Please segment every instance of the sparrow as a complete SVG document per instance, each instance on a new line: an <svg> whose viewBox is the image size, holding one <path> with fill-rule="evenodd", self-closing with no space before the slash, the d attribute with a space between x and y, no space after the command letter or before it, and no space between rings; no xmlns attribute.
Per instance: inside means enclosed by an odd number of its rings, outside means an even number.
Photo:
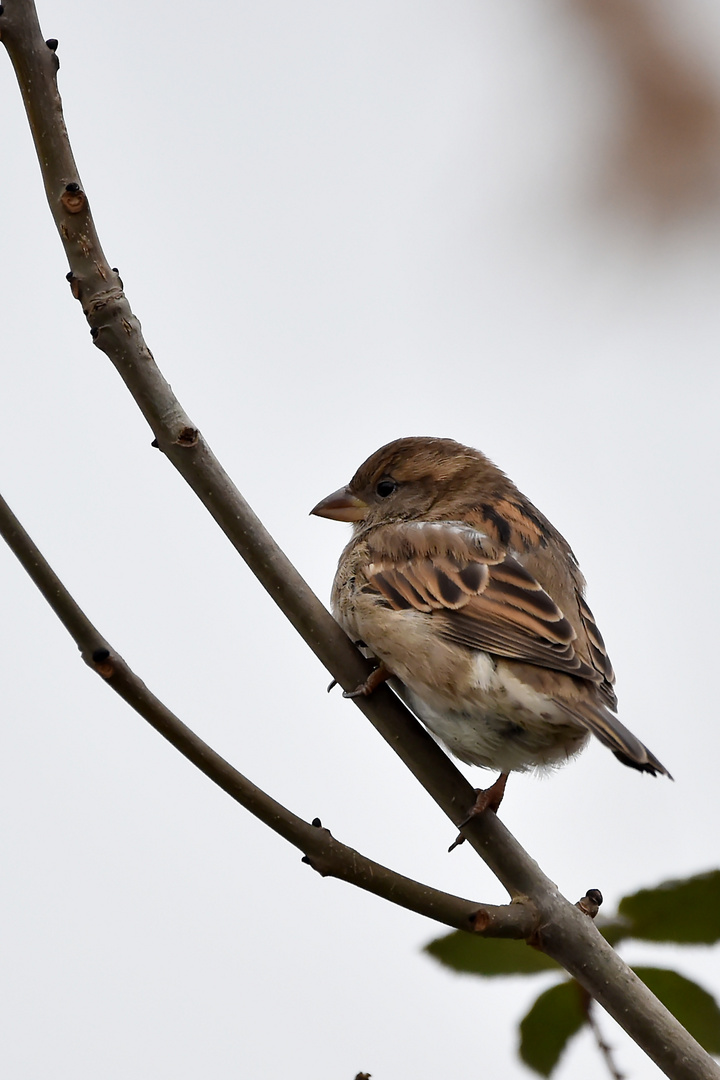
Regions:
<svg viewBox="0 0 720 1080"><path fill-rule="evenodd" d="M569 544L550 522L482 452L449 439L410 436L386 444L368 458L347 485L316 504L311 514L353 524L353 535L340 558L330 597L334 616L352 640L381 664L357 693L368 693L385 678L430 732L462 762L500 771L500 799L508 772L558 766L580 751L594 734L624 764L642 772L671 776L656 756L621 723L616 714L615 676L601 635L584 595L586 583Z"/></svg>

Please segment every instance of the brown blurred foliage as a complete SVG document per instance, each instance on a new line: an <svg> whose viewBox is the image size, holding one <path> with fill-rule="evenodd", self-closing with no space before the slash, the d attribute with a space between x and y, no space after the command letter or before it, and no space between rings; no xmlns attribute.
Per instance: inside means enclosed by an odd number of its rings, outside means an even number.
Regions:
<svg viewBox="0 0 720 1080"><path fill-rule="evenodd" d="M691 46L677 37L656 0L574 0L576 10L591 18L609 55L609 64L617 74L624 104L617 144L609 165L612 195L641 203L653 216L672 216L720 200L720 88L700 57L693 54ZM686 18L692 18L692 10L688 9Z"/></svg>

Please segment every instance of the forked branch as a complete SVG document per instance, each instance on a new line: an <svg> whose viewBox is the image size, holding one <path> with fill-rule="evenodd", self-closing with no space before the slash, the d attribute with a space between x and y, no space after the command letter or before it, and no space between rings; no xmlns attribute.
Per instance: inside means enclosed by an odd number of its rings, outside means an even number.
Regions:
<svg viewBox="0 0 720 1080"><path fill-rule="evenodd" d="M481 905L440 891L399 874L371 860L335 839L317 818L309 824L265 793L226 761L162 703L103 638L63 584L0 495L0 533L76 643L85 662L142 717L187 758L236 801L274 831L304 852L304 860L323 876L333 876L449 926L493 936L527 939L538 929L538 914L530 901L503 906Z"/></svg>
<svg viewBox="0 0 720 1080"><path fill-rule="evenodd" d="M343 688L351 691L369 674L366 663L255 516L180 405L154 362L122 289L122 283L102 252L66 133L56 81L56 43L45 44L32 0L4 0L0 32L16 71L36 147L51 210L68 257L73 295L81 302L95 343L115 366L153 430L158 445L190 485L278 605ZM602 938L587 915L568 902L494 815L485 813L462 830L514 899L528 896L540 915L540 927L532 940L567 969L673 1080L720 1080L720 1069ZM355 702L453 822L462 822L474 801L474 793L462 775L390 691L382 686L370 697ZM123 663L103 644L108 654L100 662L112 662L125 679ZM209 747L199 744L196 764L203 769Z"/></svg>

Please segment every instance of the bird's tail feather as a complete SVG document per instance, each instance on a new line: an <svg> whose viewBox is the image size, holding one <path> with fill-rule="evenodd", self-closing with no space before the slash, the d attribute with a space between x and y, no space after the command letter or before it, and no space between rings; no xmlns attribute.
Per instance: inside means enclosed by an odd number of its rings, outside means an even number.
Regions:
<svg viewBox="0 0 720 1080"><path fill-rule="evenodd" d="M584 702L572 708L563 706L574 718L584 724L604 745L608 747L623 764L652 775L662 774L673 780L669 772L652 752L639 740L608 710L603 707Z"/></svg>

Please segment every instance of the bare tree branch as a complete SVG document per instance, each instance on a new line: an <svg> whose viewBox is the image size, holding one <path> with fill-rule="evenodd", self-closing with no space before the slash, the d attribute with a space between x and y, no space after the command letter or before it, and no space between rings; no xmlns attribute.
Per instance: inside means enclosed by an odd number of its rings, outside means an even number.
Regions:
<svg viewBox="0 0 720 1080"><path fill-rule="evenodd" d="M530 901L501 906L482 905L436 890L388 869L336 840L317 818L309 824L262 791L187 727L156 697L103 638L63 584L0 495L0 533L76 643L86 663L167 740L236 801L273 830L304 852L304 860L322 875L340 879L449 926L493 936L527 939L537 930L538 915Z"/></svg>
<svg viewBox="0 0 720 1080"><path fill-rule="evenodd" d="M73 294L81 301L95 342L113 362L152 428L161 449L181 473L276 602L344 689L353 689L368 673L367 665L252 512L181 407L155 364L122 290L122 283L103 255L67 137L56 81L55 43L44 44L32 0L5 0L0 32L16 71L37 151L50 207L69 259ZM514 897L530 896L541 915L541 928L532 940L565 967L673 1080L720 1080L720 1069L602 938L589 918L566 900L492 812L473 820L463 831L468 840ZM466 780L391 692L383 686L370 697L355 702L454 823L462 822L475 798ZM202 767L203 753L198 749L198 764Z"/></svg>

